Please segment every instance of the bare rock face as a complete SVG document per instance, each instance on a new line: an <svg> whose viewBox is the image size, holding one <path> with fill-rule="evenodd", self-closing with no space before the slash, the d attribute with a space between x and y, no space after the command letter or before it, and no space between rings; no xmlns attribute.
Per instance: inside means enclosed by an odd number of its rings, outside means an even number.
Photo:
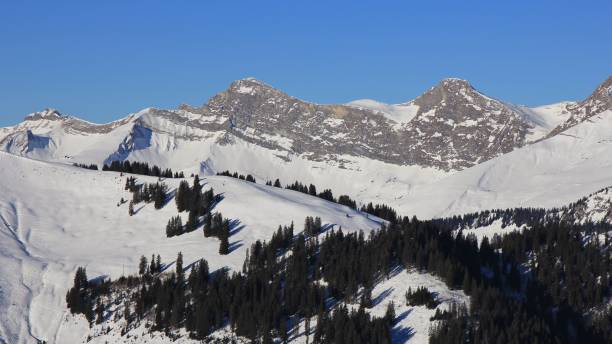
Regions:
<svg viewBox="0 0 612 344"><path fill-rule="evenodd" d="M254 79L243 79L235 82L225 91L215 96L200 109L182 105L183 110L227 119L227 134L261 146L306 156L311 160L340 159L342 155L358 156L403 165L416 165L447 170L460 170L509 151L524 144L529 125L522 116L498 101L480 94L467 81L456 79L446 79L413 101L405 104L416 111L416 116L405 122L392 119L377 111L361 107L342 105L320 105L301 101Z"/></svg>
<svg viewBox="0 0 612 344"><path fill-rule="evenodd" d="M415 158L419 163L446 169L463 169L505 153L523 145L530 125L521 114L513 110L500 101L488 97L475 90L467 81L458 79L446 79L411 102L419 107L417 115L410 121L402 138L404 145L412 145Z"/></svg>

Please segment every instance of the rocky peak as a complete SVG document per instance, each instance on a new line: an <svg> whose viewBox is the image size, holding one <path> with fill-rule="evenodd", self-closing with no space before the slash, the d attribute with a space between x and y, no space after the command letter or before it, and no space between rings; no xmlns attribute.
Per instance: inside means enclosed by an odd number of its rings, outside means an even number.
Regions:
<svg viewBox="0 0 612 344"><path fill-rule="evenodd" d="M413 103L425 109L430 109L431 107L448 104L467 103L471 103L475 101L486 101L491 99L476 91L467 80L453 78L449 78L441 81L434 87L431 88L413 101Z"/></svg>
<svg viewBox="0 0 612 344"><path fill-rule="evenodd" d="M581 102L568 104L566 109L571 115L567 120L552 130L546 137L547 138L556 135L597 115L609 110L612 110L612 76L609 76L603 83L599 85L591 95Z"/></svg>
<svg viewBox="0 0 612 344"><path fill-rule="evenodd" d="M60 120L65 119L68 117L63 115L55 109L49 108L47 108L42 111L33 113L26 116L24 120L26 121L49 120Z"/></svg>
<svg viewBox="0 0 612 344"><path fill-rule="evenodd" d="M585 113L592 114L599 113L606 110L612 109L612 76L610 76L603 83L599 85L593 93L583 101L569 108L571 109L574 108L578 110L580 108L584 108Z"/></svg>

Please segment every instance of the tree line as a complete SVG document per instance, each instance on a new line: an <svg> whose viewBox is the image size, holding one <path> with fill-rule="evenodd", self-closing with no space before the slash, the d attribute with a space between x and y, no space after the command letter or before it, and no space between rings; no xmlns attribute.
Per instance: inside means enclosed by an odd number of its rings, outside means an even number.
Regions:
<svg viewBox="0 0 612 344"><path fill-rule="evenodd" d="M154 165L150 166L147 162L141 162L119 161L114 160L109 164L104 164L102 170L105 171L111 171L127 173L144 175L160 177L167 178L183 178L185 177L183 172L173 172L171 168L164 169L158 166Z"/></svg>
<svg viewBox="0 0 612 344"><path fill-rule="evenodd" d="M239 179L254 183L256 183L256 179L250 174L247 174L246 176L242 174L238 174L237 172L232 173L228 170L222 172L218 172L217 175L221 176L225 176Z"/></svg>
<svg viewBox="0 0 612 344"><path fill-rule="evenodd" d="M74 163L73 162L73 166L82 168L87 169L94 170L98 170L98 165L92 163L92 164Z"/></svg>

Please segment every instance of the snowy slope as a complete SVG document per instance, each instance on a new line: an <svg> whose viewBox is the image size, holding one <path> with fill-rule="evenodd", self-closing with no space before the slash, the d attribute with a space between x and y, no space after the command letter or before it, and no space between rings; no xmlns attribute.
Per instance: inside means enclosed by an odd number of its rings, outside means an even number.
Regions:
<svg viewBox="0 0 612 344"><path fill-rule="evenodd" d="M612 184L612 111L608 110L556 136L519 149L471 168L458 172L433 183L415 186L407 196L394 204L404 212L414 213L423 217L434 217L471 212L485 209L523 207L531 206L548 208L566 205L582 197Z"/></svg>
<svg viewBox="0 0 612 344"><path fill-rule="evenodd" d="M568 106L575 104L575 102L566 102L568 101L530 108L525 106L508 104L506 104L523 115L532 126L526 138L527 142L534 142L545 137L555 128L567 120L571 114L567 109Z"/></svg>
<svg viewBox="0 0 612 344"><path fill-rule="evenodd" d="M324 223L333 224L349 231L363 230L367 231L380 227L379 219L369 218L348 208L297 192L249 183L232 178L212 176L205 179L206 185L223 194L224 199L216 209L226 217L240 221L239 231L229 239L234 250L227 256L218 255L218 240L213 238L206 238L198 231L169 239L165 237L165 223L177 212L173 201L160 210L156 210L150 205L136 207L136 216L128 216L127 204L117 207L120 197L130 198L124 189L125 178L114 172L100 172L20 158L0 152L2 179L0 186L0 315L0 337L7 343L34 342L34 337L54 343L65 343L87 335L63 322L66 310L64 297L78 265L87 266L90 278L107 274L114 278L119 277L125 268L126 273L136 272L139 256L160 253L164 264L170 264L180 250L184 253L186 265L202 257L206 258L213 269L225 266L240 270L245 256L245 251L256 239L268 239L279 225L294 222L299 230L306 215L319 215ZM177 187L179 180L166 180L173 187ZM157 179L138 176L140 181Z"/></svg>

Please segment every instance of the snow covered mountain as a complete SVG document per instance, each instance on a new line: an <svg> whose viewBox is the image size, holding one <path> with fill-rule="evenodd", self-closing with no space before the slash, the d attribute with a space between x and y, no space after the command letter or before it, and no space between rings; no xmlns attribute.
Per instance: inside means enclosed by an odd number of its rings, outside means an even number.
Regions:
<svg viewBox="0 0 612 344"><path fill-rule="evenodd" d="M320 105L302 101L251 78L236 81L201 107L182 106L177 110L146 109L111 123L99 125L59 114L56 110L47 110L29 115L17 126L0 129L0 150L49 161L105 162L127 159L141 159L178 168L193 167L206 160L211 149L243 142L271 151L276 156L288 161L297 157L313 162L327 162L341 167L357 158L394 165L436 169L442 172L462 170L545 137L550 137L568 127L610 108L608 79L585 101L531 109L502 102L484 95L476 90L465 80L447 78L414 100L404 104L388 105L366 100L352 102L346 105Z"/></svg>
<svg viewBox="0 0 612 344"><path fill-rule="evenodd" d="M596 172L607 166L610 102L610 77L589 98L579 103L568 102L533 108L508 104L483 95L464 80L446 79L414 100L403 104L388 105L370 101L357 101L347 105L319 105L301 101L254 79L239 80L201 107L182 106L176 110L146 109L114 122L100 125L61 115L53 109L30 115L19 125L0 129L0 149L14 154L48 161L104 164L114 160L144 161L177 170L207 174L227 170L253 174L259 180L281 179L284 184L298 180L352 196L361 201L384 202L409 213L427 217L480 209L484 205L470 199L488 195L487 202L495 201L504 206L518 206L540 202L555 205L573 200L611 184L607 179L584 183L598 173L572 174L568 182L551 184L555 176L587 166ZM514 178L536 184L525 193L512 192L516 197L498 197L514 183ZM425 193L438 192L440 185L446 185L445 196L433 205L417 201ZM555 203L551 195L563 194L567 188L573 190Z"/></svg>
<svg viewBox="0 0 612 344"><path fill-rule="evenodd" d="M530 207L559 208L581 221L611 221L612 207L609 188L612 184L612 78L608 78L592 95L582 102L567 102L532 108L509 104L481 94L464 80L446 79L417 98L404 104L390 105L364 99L344 105L320 105L301 101L254 79L240 80L199 108L183 105L176 110L146 109L109 124L94 124L50 109L29 115L15 127L0 128L0 233L0 315L0 341L21 343L45 340L52 343L81 342L93 333L84 321L67 313L64 296L77 266L86 266L90 275L117 277L136 269L138 256L160 253L168 265L181 250L187 265L204 256L214 269L224 267L240 270L247 248L257 240L268 240L278 225L294 222L299 226L306 216L319 215L325 223L349 232L377 230L382 220L334 203L296 192L262 185L263 181L280 178L284 185L296 180L349 195L358 201L388 204L404 215L432 218L498 208ZM232 251L227 257L217 254L218 239L204 237L198 231L167 239L162 227L177 212L172 203L156 211L151 205L139 206L134 217L128 214L127 205L117 203L130 195L124 188L126 177L114 172L91 171L68 165L75 163L106 163L119 160L140 161L204 176L206 185L225 197L216 209L241 225L231 239ZM427 286L437 293L445 308L452 302L467 302L465 294L451 289L431 275L406 270L374 286L373 296L396 301L403 316L394 329L398 341L425 342L433 310L406 307L403 302L403 286ZM213 174L225 170L254 174L260 185ZM129 342L116 330L111 333L96 332L96 342ZM384 314L385 302L371 309L376 316ZM174 192L180 179L165 181ZM163 342L169 338L147 337L148 342ZM153 177L137 176L139 181L158 181ZM400 337L408 327L412 335Z"/></svg>

